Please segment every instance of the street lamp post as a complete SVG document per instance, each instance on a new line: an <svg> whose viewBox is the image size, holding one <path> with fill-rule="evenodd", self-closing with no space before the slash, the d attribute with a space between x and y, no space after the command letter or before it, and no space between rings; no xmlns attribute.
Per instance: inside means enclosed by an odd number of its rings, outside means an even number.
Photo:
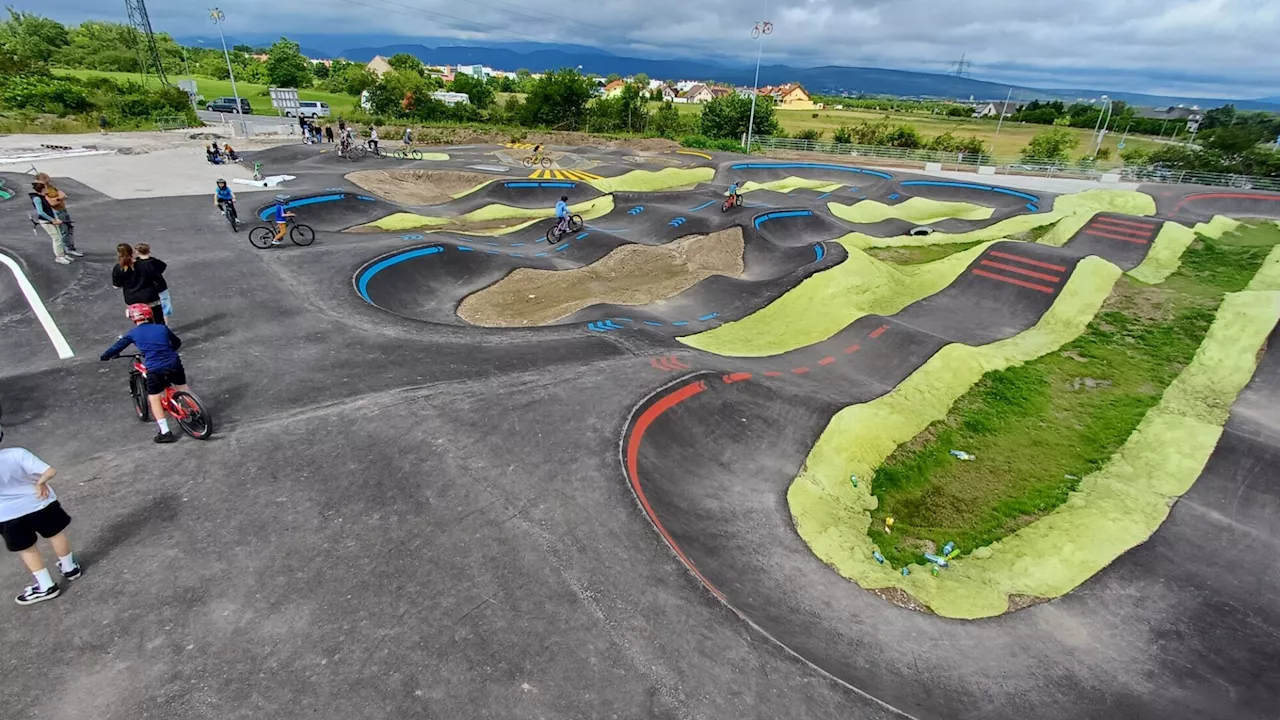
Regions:
<svg viewBox="0 0 1280 720"><path fill-rule="evenodd" d="M1095 149L1092 156L1095 161L1101 144L1102 136L1099 131L1102 126L1103 112L1104 111L1100 110L1098 119L1095 125ZM1111 106L1109 97L1105 94L1100 97L1106 104L1108 115Z"/></svg>
<svg viewBox="0 0 1280 720"><path fill-rule="evenodd" d="M218 28L231 83L235 102L235 111L240 120L243 136L248 137L247 125L244 120L233 70L226 44L222 27L225 17L222 11L216 7L210 9L210 15L215 24Z"/></svg>
<svg viewBox="0 0 1280 720"><path fill-rule="evenodd" d="M758 52L748 129L746 140L746 152L751 153L751 142L754 126L754 118L758 96L760 66L761 66L764 36L771 34L773 27L771 22L762 20L756 23L752 32L752 37L758 41Z"/></svg>
<svg viewBox="0 0 1280 720"><path fill-rule="evenodd" d="M993 154L995 151L995 146L999 136L1005 112L1010 102L1013 88L1010 87L1005 101L998 112L998 123L997 128L993 142Z"/></svg>

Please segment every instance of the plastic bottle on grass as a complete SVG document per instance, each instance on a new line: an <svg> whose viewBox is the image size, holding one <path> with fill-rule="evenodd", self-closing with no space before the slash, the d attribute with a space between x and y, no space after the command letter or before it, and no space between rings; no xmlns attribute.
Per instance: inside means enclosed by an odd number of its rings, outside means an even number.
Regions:
<svg viewBox="0 0 1280 720"><path fill-rule="evenodd" d="M856 488L857 486L858 488L858 478L855 474L850 476L852 486Z"/></svg>
<svg viewBox="0 0 1280 720"><path fill-rule="evenodd" d="M950 455L964 461L971 461L976 459L976 456L964 451L954 449L950 451Z"/></svg>
<svg viewBox="0 0 1280 720"><path fill-rule="evenodd" d="M954 541L949 541L943 546L941 554L945 557L949 556L954 549L955 549L955 545Z"/></svg>
<svg viewBox="0 0 1280 720"><path fill-rule="evenodd" d="M885 564L885 558L878 549L873 550L873 558L880 564Z"/></svg>
<svg viewBox="0 0 1280 720"><path fill-rule="evenodd" d="M927 553L923 556L930 562L940 567L944 568L948 566L948 562L946 558L933 554Z"/></svg>

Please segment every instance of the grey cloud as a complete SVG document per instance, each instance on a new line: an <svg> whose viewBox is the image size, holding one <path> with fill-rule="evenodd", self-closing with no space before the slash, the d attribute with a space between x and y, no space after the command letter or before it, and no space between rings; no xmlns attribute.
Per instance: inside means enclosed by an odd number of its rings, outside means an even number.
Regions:
<svg viewBox="0 0 1280 720"><path fill-rule="evenodd" d="M941 72L964 53L973 64L973 76L988 80L1055 87L1099 86L1118 90L1228 96L1280 95L1280 55L1273 50L1280 24L1280 0L1142 0L1127 3L1099 0L963 0L780 0L739 3L702 0L648 0L644 2L587 0L272 0L226 0L228 34L270 31L285 33L389 32L412 42L414 36L576 43L599 46L619 54L657 48L669 55L712 55L753 61L757 47L749 35L754 20L771 19L775 29L764 44L765 62L795 65L839 64ZM174 34L187 35L211 31L204 4L185 0L149 0L153 25ZM51 10L63 22L87 18L123 19L123 3L80 0L60 0ZM18 8L50 13L49 4L18 0Z"/></svg>

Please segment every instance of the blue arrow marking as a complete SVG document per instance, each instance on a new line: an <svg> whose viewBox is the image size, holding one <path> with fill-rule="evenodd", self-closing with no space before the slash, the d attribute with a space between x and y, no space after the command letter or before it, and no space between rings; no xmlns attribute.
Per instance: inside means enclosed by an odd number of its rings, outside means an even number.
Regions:
<svg viewBox="0 0 1280 720"><path fill-rule="evenodd" d="M574 239L579 240L581 240L588 236L591 233L587 232L583 232Z"/></svg>
<svg viewBox="0 0 1280 720"><path fill-rule="evenodd" d="M691 212L696 212L706 208L707 207L714 204L717 201L712 200L690 209Z"/></svg>
<svg viewBox="0 0 1280 720"><path fill-rule="evenodd" d="M706 321L718 317L718 313L713 312L699 317L698 320L701 321Z"/></svg>
<svg viewBox="0 0 1280 720"><path fill-rule="evenodd" d="M816 261L821 261L826 253L822 244L815 244L814 248L816 256Z"/></svg>
<svg viewBox="0 0 1280 720"><path fill-rule="evenodd" d="M629 210L628 213L630 215L637 215L644 211L644 206L636 206Z"/></svg>

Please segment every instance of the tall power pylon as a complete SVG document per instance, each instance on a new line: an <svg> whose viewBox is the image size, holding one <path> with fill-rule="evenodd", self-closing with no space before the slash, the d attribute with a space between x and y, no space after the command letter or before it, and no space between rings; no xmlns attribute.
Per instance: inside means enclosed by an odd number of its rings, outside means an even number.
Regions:
<svg viewBox="0 0 1280 720"><path fill-rule="evenodd" d="M136 49L142 74L146 75L149 68L161 84L168 85L159 51L149 19L144 0L125 0L129 23L138 35L135 39L137 43Z"/></svg>
<svg viewBox="0 0 1280 720"><path fill-rule="evenodd" d="M967 61L967 54L963 54L960 60L954 63L952 63L953 73L956 77L969 77L972 65L971 61Z"/></svg>

